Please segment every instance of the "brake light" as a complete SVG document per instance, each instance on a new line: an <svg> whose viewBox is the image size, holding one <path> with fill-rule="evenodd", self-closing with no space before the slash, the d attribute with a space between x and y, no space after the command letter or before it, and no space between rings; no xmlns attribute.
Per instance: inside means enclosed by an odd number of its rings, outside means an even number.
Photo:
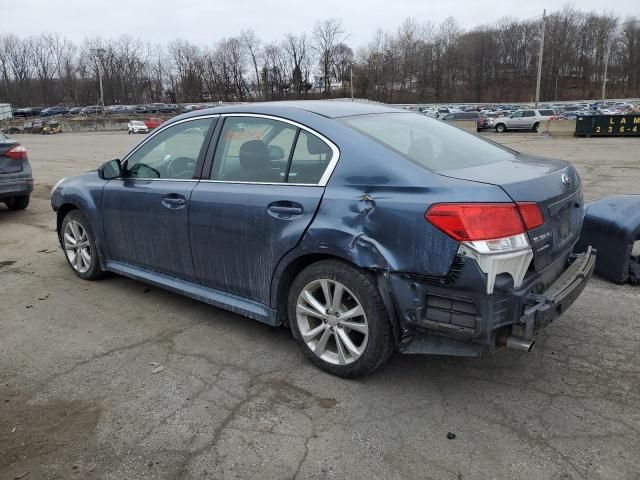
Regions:
<svg viewBox="0 0 640 480"><path fill-rule="evenodd" d="M458 241L465 241L488 240L509 237L525 233L525 228L516 205L512 203L475 203L463 204L457 203L455 204L437 204L432 206L425 215L426 220L443 232Z"/></svg>
<svg viewBox="0 0 640 480"><path fill-rule="evenodd" d="M517 202L516 204L517 206L525 226L526 230L530 230L539 227L544 224L544 221L542 213L537 203L531 202Z"/></svg>
<svg viewBox="0 0 640 480"><path fill-rule="evenodd" d="M24 147L20 145L16 145L7 151L4 155L9 158L13 160L19 160L26 159L27 157L27 151Z"/></svg>

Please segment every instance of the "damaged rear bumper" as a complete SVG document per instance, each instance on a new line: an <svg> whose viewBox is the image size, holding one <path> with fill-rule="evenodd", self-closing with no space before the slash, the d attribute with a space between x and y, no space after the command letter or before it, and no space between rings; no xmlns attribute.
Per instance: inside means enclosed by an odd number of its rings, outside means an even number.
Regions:
<svg viewBox="0 0 640 480"><path fill-rule="evenodd" d="M527 303L531 305L526 307L520 321L520 325L524 338L533 338L535 333L552 322L564 312L578 297L584 289L594 270L596 259L596 250L589 246L586 252L573 256L572 263L549 288L541 294L529 294Z"/></svg>
<svg viewBox="0 0 640 480"><path fill-rule="evenodd" d="M585 253L574 255L567 253L540 272L529 271L521 286L514 288L513 279L508 275L498 275L492 295L486 292L487 276L473 259L458 257L448 276L436 278L404 273L380 273L379 284L388 305L395 317L399 351L403 353L414 353L480 357L483 352L492 352L501 348L503 337L514 335L524 339L532 339L536 332L548 325L568 309L584 289L594 269L596 253L590 246Z"/></svg>

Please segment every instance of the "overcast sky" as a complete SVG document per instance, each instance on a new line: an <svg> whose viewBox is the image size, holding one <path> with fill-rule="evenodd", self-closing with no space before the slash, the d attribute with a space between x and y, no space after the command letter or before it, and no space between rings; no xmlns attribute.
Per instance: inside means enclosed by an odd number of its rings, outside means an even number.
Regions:
<svg viewBox="0 0 640 480"><path fill-rule="evenodd" d="M421 22L430 20L436 24L452 15L463 28L492 23L502 16L512 16L523 19L542 14L542 8L558 9L561 2L546 0L447 0L442 1L422 0L228 0L115 0L99 2L88 0L0 0L4 31L12 31L22 37L48 31L60 32L75 42L94 36L114 37L127 33L149 42L164 44L178 36L201 45L211 45L221 38L236 35L243 29L252 28L264 41L279 40L284 33L310 33L316 20L332 17L341 19L349 36L347 41L352 48L366 44L376 29L395 29L405 17L412 17ZM623 17L640 14L638 0L622 2L604 2L600 0L581 0L573 4L582 11L606 11Z"/></svg>

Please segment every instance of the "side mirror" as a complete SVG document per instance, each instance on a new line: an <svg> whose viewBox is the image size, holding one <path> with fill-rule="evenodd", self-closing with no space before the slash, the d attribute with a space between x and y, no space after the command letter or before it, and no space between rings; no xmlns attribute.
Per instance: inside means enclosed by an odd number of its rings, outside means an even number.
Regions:
<svg viewBox="0 0 640 480"><path fill-rule="evenodd" d="M98 177L104 180L109 180L121 177L122 175L122 171L119 159L115 159L105 162L97 169Z"/></svg>

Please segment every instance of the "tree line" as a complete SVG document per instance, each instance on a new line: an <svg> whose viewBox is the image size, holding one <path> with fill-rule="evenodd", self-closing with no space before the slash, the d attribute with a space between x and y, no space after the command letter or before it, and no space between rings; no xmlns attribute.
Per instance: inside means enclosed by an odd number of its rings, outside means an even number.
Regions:
<svg viewBox="0 0 640 480"><path fill-rule="evenodd" d="M375 32L369 42L354 51L341 21L334 19L319 20L310 33L287 33L280 41L264 42L251 30L245 30L236 36L221 39L209 46L197 45L183 39L175 39L164 45L154 45L129 35L112 38L89 38L76 45L58 32L23 38L11 33L0 34L0 101L17 106L56 105L86 105L99 103L98 78L102 76L105 104L132 104L161 102L247 101L348 96L352 77L354 96L392 103L435 102L530 102L535 91L539 44L543 22L541 16L531 19L502 18L491 24L463 30L452 16L439 24L407 18L396 30ZM599 97L606 62L608 66L607 89L609 97L640 97L640 20L637 16L623 19L611 14L597 14L566 7L545 17L541 98L547 101Z"/></svg>

